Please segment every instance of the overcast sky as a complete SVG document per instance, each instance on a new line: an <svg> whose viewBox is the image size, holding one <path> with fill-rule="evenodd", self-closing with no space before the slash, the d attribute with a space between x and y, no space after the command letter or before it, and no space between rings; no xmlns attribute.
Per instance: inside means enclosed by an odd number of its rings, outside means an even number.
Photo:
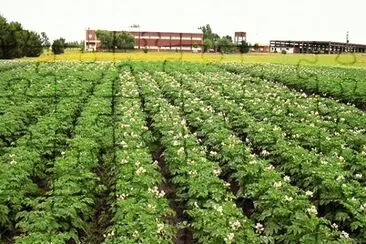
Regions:
<svg viewBox="0 0 366 244"><path fill-rule="evenodd" d="M188 0L157 0L153 1L143 0L63 0L59 1L49 0L0 0L0 13L9 21L20 21L25 28L39 32L44 31L52 39L63 37L68 41L81 40L85 38L85 30L89 27L93 29L130 30L129 26L136 24L140 25L140 31L146 31L199 32L198 27L209 23L214 31L220 35L229 35L233 36L235 31L246 31L249 42L268 43L270 39L288 39L345 41L347 29L350 33L350 42L357 43L366 43L365 13L366 9L366 0L349 0L345 1L333 0L279 0L275 1L267 0L227 0L223 1L215 0L210 1Z"/></svg>

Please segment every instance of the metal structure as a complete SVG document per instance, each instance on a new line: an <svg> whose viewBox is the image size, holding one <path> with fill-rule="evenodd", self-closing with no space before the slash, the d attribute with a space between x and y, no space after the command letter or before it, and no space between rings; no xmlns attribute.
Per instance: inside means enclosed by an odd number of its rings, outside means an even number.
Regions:
<svg viewBox="0 0 366 244"><path fill-rule="evenodd" d="M234 37L234 42L236 45L240 45L242 42L242 41L246 41L246 32L235 32Z"/></svg>
<svg viewBox="0 0 366 244"><path fill-rule="evenodd" d="M354 44L346 42L346 43L342 42L322 41L305 41L283 40L270 40L270 52L280 52L284 50L290 53L319 53L330 54L347 52L356 53L366 53L366 44Z"/></svg>

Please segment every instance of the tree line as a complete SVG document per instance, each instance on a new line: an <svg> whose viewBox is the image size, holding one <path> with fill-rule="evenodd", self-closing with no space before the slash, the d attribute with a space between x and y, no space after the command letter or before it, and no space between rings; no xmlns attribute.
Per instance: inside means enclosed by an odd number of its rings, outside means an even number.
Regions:
<svg viewBox="0 0 366 244"><path fill-rule="evenodd" d="M44 31L39 34L36 32L24 29L21 23L15 21L9 22L4 17L0 15L0 59L9 59L27 57L38 57L43 53L44 49L48 49L52 47L52 52L55 54L59 54L64 53L65 48L78 48L82 49L84 46L84 41L78 42L76 41L68 42L62 37L53 41L52 46L51 44L48 37Z"/></svg>
<svg viewBox="0 0 366 244"><path fill-rule="evenodd" d="M97 29L96 34L97 37L100 42L101 48L110 51L114 50L113 51L117 49L124 50L134 49L135 44L135 40L134 36L127 32L114 32L102 30L98 30Z"/></svg>
<svg viewBox="0 0 366 244"><path fill-rule="evenodd" d="M41 55L44 49L48 49L51 47L53 54L62 54L66 48L80 48L82 51L84 46L84 41L78 42L68 42L62 37L53 41L52 46L45 32L37 33L33 31L25 30L19 22L8 22L4 17L0 15L0 59L8 59L26 57L37 57ZM221 37L217 34L213 32L209 24L208 24L199 28L203 34L203 51L207 52L211 51L225 53L232 53L239 50L241 53L245 53L249 52L250 46L246 41L242 41L239 45L235 44L229 35ZM134 49L135 44L135 40L134 36L127 32L113 32L102 30L97 30L96 34L102 49L110 51ZM254 45L254 49L258 47L258 44Z"/></svg>
<svg viewBox="0 0 366 244"><path fill-rule="evenodd" d="M74 48L82 50L84 49L84 41L79 42L77 41L66 42L66 41L64 38L60 37L60 38L53 41L51 48L53 54L60 54L64 53L65 49L70 48Z"/></svg>
<svg viewBox="0 0 366 244"><path fill-rule="evenodd" d="M223 53L233 53L237 51L241 53L248 53L251 47L251 45L247 42L244 40L240 42L242 43L236 44L234 43L231 36L228 35L220 37L218 34L214 33L213 32L209 24L206 25L199 28L202 31L203 35L203 46L204 52L207 52L211 50ZM254 44L252 48L257 49L259 48L258 44Z"/></svg>
<svg viewBox="0 0 366 244"><path fill-rule="evenodd" d="M43 49L44 41L41 35L33 31L25 30L19 22L8 22L4 17L0 15L0 59L8 59L26 57L37 57L42 53Z"/></svg>

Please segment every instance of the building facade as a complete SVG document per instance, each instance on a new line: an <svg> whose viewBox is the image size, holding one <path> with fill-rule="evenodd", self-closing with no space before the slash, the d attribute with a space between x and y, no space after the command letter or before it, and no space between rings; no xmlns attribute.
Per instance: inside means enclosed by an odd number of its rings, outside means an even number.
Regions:
<svg viewBox="0 0 366 244"><path fill-rule="evenodd" d="M129 33L133 35L135 39L135 49L139 50L143 50L145 49L149 50L162 51L178 51L201 52L203 49L203 33L188 33L166 32L150 32L134 31ZM100 51L101 49L100 41L97 39L96 30L86 29L85 46L85 50L92 51ZM118 33L118 31L113 31L113 33Z"/></svg>
<svg viewBox="0 0 366 244"><path fill-rule="evenodd" d="M271 52L270 51L270 46L268 44L262 43L257 43L258 46L256 47L252 46L250 49L250 52L265 53Z"/></svg>

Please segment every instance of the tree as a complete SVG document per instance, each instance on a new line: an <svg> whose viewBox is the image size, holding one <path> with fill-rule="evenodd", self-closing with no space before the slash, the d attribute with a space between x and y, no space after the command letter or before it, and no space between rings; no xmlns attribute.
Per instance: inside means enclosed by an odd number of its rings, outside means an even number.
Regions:
<svg viewBox="0 0 366 244"><path fill-rule="evenodd" d="M207 26L202 26L198 28L202 31L203 35L203 39L206 40L204 39L208 39L212 40L213 36L212 30L209 24L205 25Z"/></svg>
<svg viewBox="0 0 366 244"><path fill-rule="evenodd" d="M59 39L61 42L64 48L65 48L66 41L65 38L60 37Z"/></svg>
<svg viewBox="0 0 366 244"><path fill-rule="evenodd" d="M23 51L25 44L26 34L23 29L20 23L18 22L11 22L10 21L8 30L9 30L7 37L8 37L7 41L7 45L8 47L6 51L5 58L19 58L25 56L23 55Z"/></svg>
<svg viewBox="0 0 366 244"><path fill-rule="evenodd" d="M135 45L135 40L133 36L130 33L126 32L119 32L119 33L102 30L97 30L96 33L98 40L100 40L101 48L109 50L109 51L117 49L127 50L129 49L133 49Z"/></svg>
<svg viewBox="0 0 366 244"><path fill-rule="evenodd" d="M41 42L43 47L48 48L50 47L50 44L49 39L45 32L41 32Z"/></svg>
<svg viewBox="0 0 366 244"><path fill-rule="evenodd" d="M0 15L0 58L5 58L6 48L7 40L8 30L8 26L7 21L4 17Z"/></svg>
<svg viewBox="0 0 366 244"><path fill-rule="evenodd" d="M231 39L230 39L225 36L219 40L218 41L218 51L222 53L231 53L235 52L235 46Z"/></svg>
<svg viewBox="0 0 366 244"><path fill-rule="evenodd" d="M57 55L57 54L61 54L65 52L64 51L65 39L61 38L54 40L52 46L52 52Z"/></svg>
<svg viewBox="0 0 366 244"><path fill-rule="evenodd" d="M218 34L212 32L212 30L209 24L205 25L207 26L203 26L199 27L203 34L203 40L205 44L205 40L210 40L210 42L208 41L206 41L206 44L212 43L212 46L210 48L206 48L206 51L211 48L212 48L216 49L218 44L219 43L217 43L220 38Z"/></svg>
<svg viewBox="0 0 366 244"><path fill-rule="evenodd" d="M229 35L227 35L222 38L224 38L230 40L230 42L234 43L233 42L233 40L231 36Z"/></svg>
<svg viewBox="0 0 366 244"><path fill-rule="evenodd" d="M250 48L248 43L247 42L243 40L239 46L238 45L240 53L247 53L249 52L249 48Z"/></svg>
<svg viewBox="0 0 366 244"><path fill-rule="evenodd" d="M134 49L135 43L135 41L134 36L127 32L121 32L115 36L114 42L115 46L119 49L126 50L130 49Z"/></svg>
<svg viewBox="0 0 366 244"><path fill-rule="evenodd" d="M259 47L259 44L257 43L255 43L253 47L255 51L258 51Z"/></svg>
<svg viewBox="0 0 366 244"><path fill-rule="evenodd" d="M29 31L27 31L27 36L26 44L24 50L24 55L28 57L37 57L41 55L43 50L42 43L42 39L40 35L35 32Z"/></svg>
<svg viewBox="0 0 366 244"><path fill-rule="evenodd" d="M204 52L207 52L208 50L213 48L213 44L212 40L208 39L204 39Z"/></svg>
<svg viewBox="0 0 366 244"><path fill-rule="evenodd" d="M65 48L82 48L84 45L85 44L81 41L82 42L74 41L69 41L71 42L66 42L65 44Z"/></svg>
<svg viewBox="0 0 366 244"><path fill-rule="evenodd" d="M86 41L82 40L80 42L80 47L82 51L85 49L85 42Z"/></svg>
<svg viewBox="0 0 366 244"><path fill-rule="evenodd" d="M35 32L24 30L22 26L19 22L12 22L8 23L6 19L0 15L0 58L6 59L19 58L26 56L39 56L42 52L41 44L40 36Z"/></svg>
<svg viewBox="0 0 366 244"><path fill-rule="evenodd" d="M97 38L100 42L100 43L102 49L106 49L110 51L111 50L114 48L113 33L109 31L101 30L97 30L96 33Z"/></svg>

